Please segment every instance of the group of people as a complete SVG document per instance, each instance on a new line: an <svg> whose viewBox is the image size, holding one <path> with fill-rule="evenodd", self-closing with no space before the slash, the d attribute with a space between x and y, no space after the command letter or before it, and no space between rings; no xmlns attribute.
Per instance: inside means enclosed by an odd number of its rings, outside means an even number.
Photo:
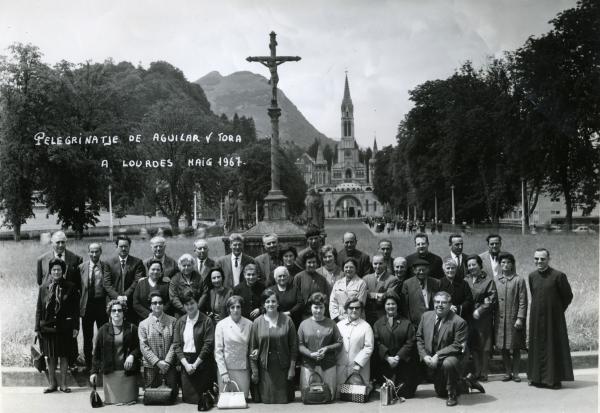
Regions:
<svg viewBox="0 0 600 413"><path fill-rule="evenodd" d="M391 379L405 398L412 398L420 382L433 381L437 395L447 398L447 406L456 406L459 393L474 389L484 392L481 382L487 381L488 365L493 347L501 353L505 369L504 381L520 381L519 368L521 350L527 348L526 325L528 307L530 311L527 377L530 385L555 388L573 377L564 312L573 298L566 274L549 267L550 252L542 247L533 252L537 269L526 277L517 274L514 255L502 251L502 238L494 233L487 237L488 251L480 255L464 255L462 235L449 236L449 255L444 259L430 252L427 234L415 234L415 252L405 257L392 257L392 242L383 238L372 257L357 248L357 236L351 232L343 234L343 248L338 252L331 244L324 245L318 228L306 232L307 247L299 251L292 246L280 245L276 233L263 236L264 253L254 258L243 252L244 236L235 233L229 236L230 254L212 259L206 239L195 240L193 252L183 254L175 261L166 254L166 239L158 236L151 239L152 256L144 261L129 254L131 239L121 235L116 240L117 256L103 261L101 244L90 242L86 262L66 248L66 235L60 231L52 235L52 250L37 259L39 292L35 326L44 355L48 358L49 386L44 392L70 391L66 384L67 366L78 354L76 335L83 329L83 362L93 384L101 374L106 403L134 404L138 396L137 377L142 369L145 388L168 384L175 399L181 387L182 401L202 406L215 381L221 389L238 388L253 402L282 403L293 401L296 386L303 390L316 380L329 386L332 400L338 397L338 384L351 383L371 387ZM59 361L61 376L58 384L55 372ZM527 283L532 296L528 306ZM99 328L94 342L94 324Z"/></svg>

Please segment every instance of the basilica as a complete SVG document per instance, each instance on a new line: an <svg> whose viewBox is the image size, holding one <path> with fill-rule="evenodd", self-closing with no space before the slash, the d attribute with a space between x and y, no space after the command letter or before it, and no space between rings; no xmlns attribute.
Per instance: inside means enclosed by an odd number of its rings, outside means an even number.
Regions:
<svg viewBox="0 0 600 413"><path fill-rule="evenodd" d="M343 100L341 106L341 139L337 146L337 161L333 163L330 171L323 155L323 148L318 146L316 159L306 153L296 160L295 164L301 172L308 187L313 188L322 196L324 203L325 218L349 218L371 216L383 216L384 209L373 192L374 157L377 150L377 144L374 140L373 156L367 165L359 161L359 151L355 139L353 108L347 75L346 74Z"/></svg>

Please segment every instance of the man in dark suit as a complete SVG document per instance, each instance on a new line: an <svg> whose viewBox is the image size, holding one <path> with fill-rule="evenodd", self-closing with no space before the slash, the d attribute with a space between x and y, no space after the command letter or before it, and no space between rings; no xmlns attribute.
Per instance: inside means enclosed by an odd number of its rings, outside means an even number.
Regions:
<svg viewBox="0 0 600 413"><path fill-rule="evenodd" d="M115 243L118 251L118 255L107 262L110 268L110 273L105 275L104 280L104 287L109 299L116 299L127 302L127 320L132 323L137 325L139 321L133 308L133 293L138 282L141 278L145 276L145 268L141 259L129 255L131 240L127 235L119 235Z"/></svg>
<svg viewBox="0 0 600 413"><path fill-rule="evenodd" d="M210 269L216 266L216 262L209 257L209 249L207 241L201 238L194 241L194 255L196 256L197 266L196 270L201 276L205 284Z"/></svg>
<svg viewBox="0 0 600 413"><path fill-rule="evenodd" d="M459 316L450 310L451 296L446 292L440 291L434 295L435 310L424 313L419 324L416 335L419 358L425 364L429 376L433 378L435 391L439 397L447 397L447 406L456 406L461 374L461 363L463 351L467 341L467 323Z"/></svg>
<svg viewBox="0 0 600 413"><path fill-rule="evenodd" d="M83 348L86 371L91 370L92 364L92 358L94 327L94 322L98 328L108 321L106 310L106 295L103 284L104 277L110 277L110 268L106 263L100 260L102 249L100 243L90 243L88 247L89 260L84 261L79 267L81 288L80 303L80 316L82 320L83 340Z"/></svg>
<svg viewBox="0 0 600 413"><path fill-rule="evenodd" d="M216 262L217 266L221 267L225 274L224 287L232 289L244 280L243 269L247 263L255 263L255 259L250 256L243 253L243 244L244 240L242 235L237 233L232 233L229 237L231 253L219 258ZM261 274L259 269L257 267L257 271L259 274L259 279L261 279Z"/></svg>
<svg viewBox="0 0 600 413"><path fill-rule="evenodd" d="M411 270L414 276L410 278L403 283L401 297L402 309L401 307L402 315L411 321L415 328L419 325L422 315L427 311L433 310L433 298L439 290L439 280L429 277L429 272L430 266L429 262L423 259L417 259L412 265Z"/></svg>
<svg viewBox="0 0 600 413"><path fill-rule="evenodd" d="M274 270L279 266L283 265L283 264L279 256L278 236L273 233L262 236L262 240L265 253L255 257L255 261L258 266L259 270L263 275L263 279L259 280L267 287L275 283L273 275Z"/></svg>
<svg viewBox="0 0 600 413"><path fill-rule="evenodd" d="M38 257L37 262L37 284L40 285L48 278L48 266L51 259L58 258L65 262L66 266L66 270L63 276L66 280L74 283L78 290L80 289L79 265L83 262L82 258L76 254L66 249L67 237L63 231L57 231L51 235L52 250Z"/></svg>
<svg viewBox="0 0 600 413"><path fill-rule="evenodd" d="M496 234L489 234L486 238L488 245L488 251L484 252L480 256L482 260L483 268L482 268L485 273L493 277L494 281L497 281L500 268L499 263L497 258L502 248L502 239L500 235ZM516 268L512 269L516 271Z"/></svg>
<svg viewBox="0 0 600 413"><path fill-rule="evenodd" d="M339 268L343 268L343 264L347 257L352 257L358 261L357 275L361 278L373 272L373 268L371 264L369 255L357 249L356 250L357 240L357 236L352 232L346 232L343 236L344 249L339 252L337 258Z"/></svg>
<svg viewBox="0 0 600 413"><path fill-rule="evenodd" d="M381 239L378 244L379 248L379 252L383 255L385 265L389 274L394 274L394 265L393 267L394 258L392 255L393 246L391 241L387 239Z"/></svg>
<svg viewBox="0 0 600 413"><path fill-rule="evenodd" d="M415 246L416 252L407 256L406 258L408 263L409 269L413 267L415 261L418 259L426 260L430 264L429 277L434 278L439 280L444 277L442 266L442 258L428 251L429 243L428 236L424 233L417 233L414 237Z"/></svg>
<svg viewBox="0 0 600 413"><path fill-rule="evenodd" d="M467 272L466 261L467 255L463 253L463 248L464 244L463 240L462 235L458 234L451 234L449 237L449 241L450 255L443 260L444 263L448 258L453 260L457 264L456 274L455 276L457 280L463 280L465 275Z"/></svg>
<svg viewBox="0 0 600 413"><path fill-rule="evenodd" d="M153 252L153 256L146 259L144 261L145 272L147 272L149 268L149 262L152 260L157 260L161 262L163 270L163 281L169 282L171 277L178 271L177 263L174 259L166 255L166 239L161 236L154 236L150 241L151 247Z"/></svg>

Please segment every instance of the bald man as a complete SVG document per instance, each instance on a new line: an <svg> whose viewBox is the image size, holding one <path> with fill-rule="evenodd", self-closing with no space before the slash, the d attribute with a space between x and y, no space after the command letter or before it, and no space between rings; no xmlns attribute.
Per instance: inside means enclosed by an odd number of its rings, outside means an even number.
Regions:
<svg viewBox="0 0 600 413"><path fill-rule="evenodd" d="M73 282L76 286L78 290L81 288L81 283L79 271L79 266L83 261L81 257L74 253L66 249L67 237L63 231L58 231L53 233L51 239L52 250L38 257L37 262L37 284L40 285L47 279L49 272L48 265L51 259L56 258L60 259L66 263L66 270L63 277L69 281Z"/></svg>
<svg viewBox="0 0 600 413"><path fill-rule="evenodd" d="M338 253L337 261L340 268L342 267L344 262L348 257L352 257L358 261L357 275L361 278L373 272L373 268L371 264L369 255L366 254L356 248L357 242L357 236L352 232L346 232L343 236L344 249Z"/></svg>

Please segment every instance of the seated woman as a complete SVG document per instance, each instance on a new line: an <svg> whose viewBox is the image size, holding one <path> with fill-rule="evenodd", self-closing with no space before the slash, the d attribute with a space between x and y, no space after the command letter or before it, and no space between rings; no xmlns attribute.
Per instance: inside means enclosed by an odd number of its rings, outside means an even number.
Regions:
<svg viewBox="0 0 600 413"><path fill-rule="evenodd" d="M149 301L150 301L151 312L148 317L140 322L138 332L141 353L143 358L143 375L145 388L155 388L161 385L164 377L168 386L173 390L171 398L176 399L178 392L178 384L176 368L176 357L173 340L174 334L175 318L165 314L163 310L164 304L164 298L159 291L155 290L150 293ZM152 263L149 271L152 271Z"/></svg>
<svg viewBox="0 0 600 413"><path fill-rule="evenodd" d="M186 253L181 256L178 260L178 265L179 271L171 279L169 285L169 296L172 308L173 315L177 318L186 314L182 298L185 293L189 291L196 297L201 297L206 290L204 280L200 274L196 271L197 267L196 259L190 254Z"/></svg>
<svg viewBox="0 0 600 413"><path fill-rule="evenodd" d="M261 402L269 404L289 403L289 387L295 375L295 367L298 349L296 329L291 318L278 311L278 305L277 296L273 290L269 288L263 292L261 296L265 313L257 318L252 324L250 343L250 358L252 374L251 378L253 383L258 385L258 390Z"/></svg>
<svg viewBox="0 0 600 413"><path fill-rule="evenodd" d="M357 274L358 264L357 260L352 257L348 257L343 261L344 278L337 280L333 286L329 303L329 313L332 320L339 322L347 317L344 308L346 301L352 298L358 298L364 305L367 298L367 287L365 281L360 278Z"/></svg>
<svg viewBox="0 0 600 413"><path fill-rule="evenodd" d="M279 311L288 316L291 317L295 325L299 325L301 319L302 305L302 301L295 286L291 282L288 270L285 266L280 266L275 269L274 272L275 285L269 287L276 293L279 305Z"/></svg>
<svg viewBox="0 0 600 413"><path fill-rule="evenodd" d="M161 261L153 259L148 262L148 276L139 280L135 288L133 295L133 306L139 320L145 320L151 313L150 293L154 291L158 291L163 300L163 306L162 313L170 314L169 289L169 278L163 279L163 267Z"/></svg>
<svg viewBox="0 0 600 413"><path fill-rule="evenodd" d="M182 401L186 403L203 405L202 400L203 394L210 389L215 377L213 349L214 351L214 324L208 316L199 311L198 302L192 291L187 291L181 299L187 314L179 318L175 324L174 349L181 366Z"/></svg>
<svg viewBox="0 0 600 413"><path fill-rule="evenodd" d="M287 246L280 250L281 261L288 271L292 282L296 274L302 271L301 267L297 265L296 261L297 257L297 251L295 247L291 246Z"/></svg>
<svg viewBox="0 0 600 413"><path fill-rule="evenodd" d="M227 299L226 306L230 315L217 324L215 330L215 359L218 369L218 380L219 388L222 392L225 386L233 380L238 387L240 391L244 392L246 399L248 399L250 387L250 370L248 362L248 348L250 337L252 322L242 316L242 310L243 298L239 296L233 295Z"/></svg>
<svg viewBox="0 0 600 413"><path fill-rule="evenodd" d="M206 314L216 323L227 317L227 301L232 294L232 290L224 286L224 280L225 276L223 270L217 267L210 270L206 282L207 291L201 296L199 305L200 310Z"/></svg>
<svg viewBox="0 0 600 413"><path fill-rule="evenodd" d="M233 294L243 297L242 316L251 320L255 320L261 313L261 295L264 290L264 285L258 280L257 267L254 262L248 263L243 267L244 280L234 287Z"/></svg>
<svg viewBox="0 0 600 413"><path fill-rule="evenodd" d="M337 266L337 251L332 245L326 244L321 247L319 251L321 261L323 265L317 269L318 273L325 277L331 289L337 280L344 278L344 276L341 269Z"/></svg>
<svg viewBox="0 0 600 413"><path fill-rule="evenodd" d="M400 315L398 311L400 298L393 292L387 292L384 297L384 306L386 314L374 323L373 329L376 349L379 357L379 372L373 372L373 376L384 376L394 381L395 385L404 384L398 395L408 398L413 398L419 381L418 366L418 357L416 349L416 340L414 327L410 321Z"/></svg>
<svg viewBox="0 0 600 413"><path fill-rule="evenodd" d="M98 373L103 373L102 377L105 400L106 404L133 404L137 401L138 393L137 377L139 372L140 347L137 327L124 319L127 311L127 306L126 302L113 299L107 305L107 312L109 316L109 322L103 325L98 331L94 348L92 371L90 378L90 383L96 383Z"/></svg>
<svg viewBox="0 0 600 413"><path fill-rule="evenodd" d="M330 319L325 316L325 304L328 298L323 294L318 292L312 294L309 303L311 308L312 316L301 323L298 330L299 350L302 357L302 362L300 376L300 387L302 391L309 386L311 375L315 373L319 374L324 382L328 385L331 392L332 400L335 396L337 386L336 373L336 369L337 353L342 346L342 338L336 324Z"/></svg>
<svg viewBox="0 0 600 413"><path fill-rule="evenodd" d="M44 393L55 392L58 388L56 376L56 367L60 359L60 391L66 393L72 392L67 386L68 357L73 353L73 338L77 337L79 328L79 294L75 284L63 278L63 274L66 270L66 265L63 260L56 258L49 261L49 275L39 288L36 311L35 330L39 338L41 351L47 358L49 388L44 389Z"/></svg>
<svg viewBox="0 0 600 413"><path fill-rule="evenodd" d="M346 301L345 306L347 316L348 317L336 323L343 341L343 346L338 354L336 371L338 384L344 384L349 376L355 373L360 374L365 385L370 382L371 358L374 348L374 337L372 328L361 316L364 306L362 302L357 298L353 298Z"/></svg>

